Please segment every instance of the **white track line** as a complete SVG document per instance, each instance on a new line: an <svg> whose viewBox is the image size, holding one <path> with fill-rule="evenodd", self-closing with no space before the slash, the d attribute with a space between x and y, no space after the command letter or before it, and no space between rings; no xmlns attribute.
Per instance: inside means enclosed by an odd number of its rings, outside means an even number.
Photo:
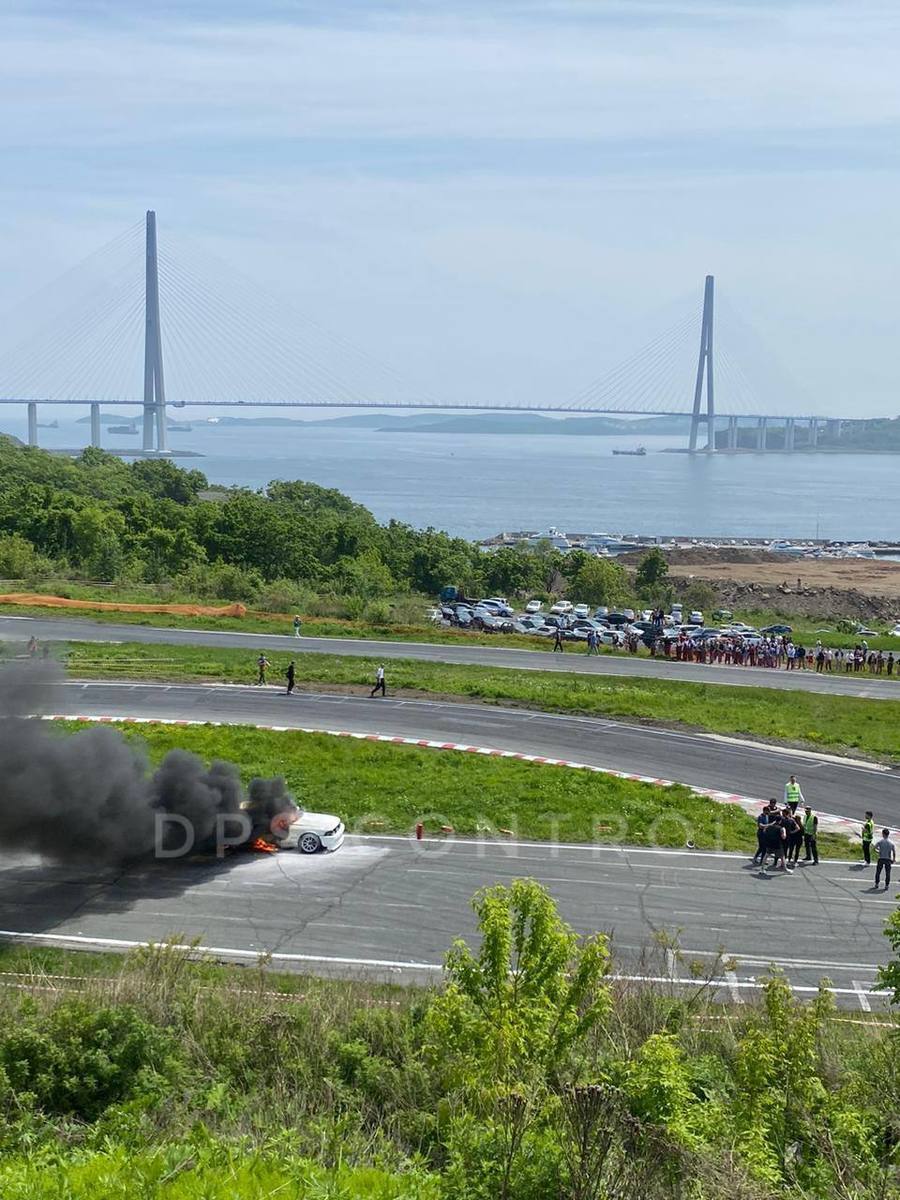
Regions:
<svg viewBox="0 0 900 1200"><path fill-rule="evenodd" d="M411 961L322 956L248 950L244 949L173 944L170 949L184 952L188 957L257 962L264 957L273 963L300 964L385 969L398 972L406 970L443 973L443 965ZM161 944L152 942L72 935L0 930L0 939L26 944L48 944L66 948L126 951ZM656 983L698 988L704 981L688 977L615 973L608 977L612 982ZM736 990L761 991L766 985L758 980L735 980L724 985L721 981L711 980L708 985L718 990L725 985L732 993ZM828 988L831 993L837 995L851 995L868 1002L868 997L880 997L882 993L864 990L858 985L852 988ZM800 994L818 993L820 987L809 985L790 985L791 991Z"/></svg>

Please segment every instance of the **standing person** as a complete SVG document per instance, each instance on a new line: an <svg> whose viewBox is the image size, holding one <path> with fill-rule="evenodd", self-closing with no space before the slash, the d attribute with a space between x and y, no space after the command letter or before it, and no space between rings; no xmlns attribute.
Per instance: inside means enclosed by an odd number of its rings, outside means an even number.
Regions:
<svg viewBox="0 0 900 1200"><path fill-rule="evenodd" d="M795 775L791 774L784 788L784 804L788 806L792 815L795 815L799 805L805 802L800 786L796 780Z"/></svg>
<svg viewBox="0 0 900 1200"><path fill-rule="evenodd" d="M894 656L893 651L890 651L887 658L886 665L886 671L888 676L892 676L894 668Z"/></svg>
<svg viewBox="0 0 900 1200"><path fill-rule="evenodd" d="M376 671L375 678L375 683L370 694L370 698L374 698L379 691L382 698L386 697L386 690L385 671L383 665L379 665Z"/></svg>
<svg viewBox="0 0 900 1200"><path fill-rule="evenodd" d="M36 638L33 634L28 642L27 649L29 657L34 658L36 655L38 647L38 643Z"/></svg>
<svg viewBox="0 0 900 1200"><path fill-rule="evenodd" d="M560 626L556 626L556 631L554 637L553 647L552 648L553 652L563 652L564 648L563 646L562 631Z"/></svg>
<svg viewBox="0 0 900 1200"><path fill-rule="evenodd" d="M291 660L285 672L287 683L286 695L291 695L294 689L295 683L295 664L294 660Z"/></svg>
<svg viewBox="0 0 900 1200"><path fill-rule="evenodd" d="M766 856L766 844L765 833L766 827L769 823L769 809L767 804L759 813L756 820L757 824L757 849L752 861L756 864L762 865Z"/></svg>
<svg viewBox="0 0 900 1200"><path fill-rule="evenodd" d="M792 870L798 861L800 848L803 842L803 837L800 822L787 806L782 812L782 822L785 832L786 863Z"/></svg>
<svg viewBox="0 0 900 1200"><path fill-rule="evenodd" d="M890 838L890 830L885 827L882 831L882 837L876 845L878 856L874 886L877 890L883 870L885 877L885 890L887 890L890 884L892 864L896 859L896 849Z"/></svg>
<svg viewBox="0 0 900 1200"><path fill-rule="evenodd" d="M770 821L765 828L765 839L766 853L763 858L762 869L766 870L766 859L770 853L774 856L776 868L780 861L782 871L786 872L788 868L785 860L786 832L776 812L775 819Z"/></svg>
<svg viewBox="0 0 900 1200"><path fill-rule="evenodd" d="M873 813L868 810L865 815L865 820L863 824L861 833L862 849L864 861L867 866L871 865L871 849L874 836L874 826Z"/></svg>
<svg viewBox="0 0 900 1200"><path fill-rule="evenodd" d="M301 632L302 622L299 614L294 616L293 621L293 628L294 636L298 638L301 636Z"/></svg>
<svg viewBox="0 0 900 1200"><path fill-rule="evenodd" d="M271 664L264 653L260 653L257 662L258 676L256 681L258 686L266 684L266 671Z"/></svg>
<svg viewBox="0 0 900 1200"><path fill-rule="evenodd" d="M812 861L814 865L818 865L817 833L818 819L810 806L806 804L802 827L806 862Z"/></svg>

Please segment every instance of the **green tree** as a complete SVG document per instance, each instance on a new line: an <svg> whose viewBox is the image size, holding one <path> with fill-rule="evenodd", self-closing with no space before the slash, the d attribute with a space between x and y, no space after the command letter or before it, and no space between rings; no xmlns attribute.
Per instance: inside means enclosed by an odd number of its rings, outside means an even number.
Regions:
<svg viewBox="0 0 900 1200"><path fill-rule="evenodd" d="M579 601L593 606L600 605L610 606L622 603L628 597L628 581L623 567L614 561L583 555L570 579L570 594Z"/></svg>
<svg viewBox="0 0 900 1200"><path fill-rule="evenodd" d="M661 550L654 546L643 555L636 570L635 585L638 595L649 602L661 603L670 597L671 589L668 580L668 564Z"/></svg>
<svg viewBox="0 0 900 1200"><path fill-rule="evenodd" d="M555 1090L567 1076L578 1071L586 1038L610 1007L605 978L609 962L607 940L601 936L581 940L561 918L548 892L533 880L516 880L508 887L500 885L479 892L473 901L482 942L476 954L461 939L454 943L446 958L447 987L431 1004L425 1020L425 1052L452 1090L458 1091L482 1117L477 1134L466 1120L458 1125L457 1168L462 1175L487 1171L487 1191L503 1200L511 1194L511 1184Z"/></svg>

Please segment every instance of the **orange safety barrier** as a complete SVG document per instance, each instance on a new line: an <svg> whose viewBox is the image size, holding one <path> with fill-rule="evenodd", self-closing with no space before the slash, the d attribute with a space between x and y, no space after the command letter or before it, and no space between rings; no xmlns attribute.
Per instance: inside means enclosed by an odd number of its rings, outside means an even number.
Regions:
<svg viewBox="0 0 900 1200"><path fill-rule="evenodd" d="M0 595L0 604L7 604L40 607L51 607L81 610L98 610L116 612L171 614L175 615L215 617L244 617L247 611L246 606L238 603L218 607L195 604L141 604L73 599L35 593L12 593Z"/></svg>

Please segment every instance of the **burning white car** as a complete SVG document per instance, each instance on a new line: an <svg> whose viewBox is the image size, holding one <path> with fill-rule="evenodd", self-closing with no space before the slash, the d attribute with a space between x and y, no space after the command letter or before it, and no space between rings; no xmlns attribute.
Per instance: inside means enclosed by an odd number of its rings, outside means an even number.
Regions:
<svg viewBox="0 0 900 1200"><path fill-rule="evenodd" d="M279 849L296 849L305 854L314 854L323 850L331 852L339 849L343 843L345 834L344 824L337 816L307 811L300 811L295 814L289 813L279 814L272 823L272 836Z"/></svg>

